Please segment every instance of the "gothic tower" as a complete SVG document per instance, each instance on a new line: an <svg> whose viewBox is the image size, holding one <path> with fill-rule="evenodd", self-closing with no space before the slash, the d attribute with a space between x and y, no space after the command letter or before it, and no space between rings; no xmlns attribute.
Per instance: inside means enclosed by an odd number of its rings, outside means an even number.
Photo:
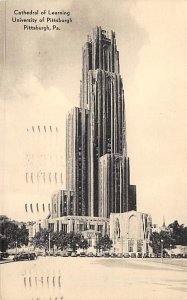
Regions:
<svg viewBox="0 0 187 300"><path fill-rule="evenodd" d="M116 43L115 33L112 30L110 35L100 27L96 27L93 31L92 37L88 36L87 41L83 48L82 57L83 62L80 101L80 110L88 112L87 124L83 123L81 134L86 136L79 138L86 143L79 148L85 148L86 158L86 164L84 155L81 150L80 156L82 157L81 163L76 163L71 166L73 171L70 170L67 163L68 182L73 173L78 175L81 167L82 186L76 186L76 184L67 187L75 190L79 189L80 193L87 181L86 195L82 200L85 204L85 213L90 216L96 216L109 217L110 212L124 212L132 209L136 209L136 202L135 198L136 194L135 187L130 186L129 160L127 156L126 133L125 112L123 82L120 74L119 59L119 54ZM67 136L67 145L70 140L75 141L78 131L77 131ZM72 162L76 154L71 155L70 151L67 152L67 161ZM85 166L84 171L82 164Z"/></svg>

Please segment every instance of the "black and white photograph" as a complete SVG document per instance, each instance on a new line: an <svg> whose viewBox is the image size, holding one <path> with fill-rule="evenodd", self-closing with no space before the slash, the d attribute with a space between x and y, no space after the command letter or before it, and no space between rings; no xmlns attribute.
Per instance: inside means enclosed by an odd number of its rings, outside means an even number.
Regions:
<svg viewBox="0 0 187 300"><path fill-rule="evenodd" d="M187 300L187 99L187 38L187 0L181 0L34 0L1 0L0 5L0 196L0 300Z"/></svg>

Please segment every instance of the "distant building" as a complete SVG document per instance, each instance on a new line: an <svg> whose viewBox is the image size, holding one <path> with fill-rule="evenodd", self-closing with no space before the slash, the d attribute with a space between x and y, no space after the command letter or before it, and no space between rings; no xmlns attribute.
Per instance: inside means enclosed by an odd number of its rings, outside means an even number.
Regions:
<svg viewBox="0 0 187 300"><path fill-rule="evenodd" d="M152 224L152 232L155 232L160 233L162 231L170 233L172 233L173 229L171 227L167 226L165 222L165 218L163 216L163 222L162 226L160 226L157 224Z"/></svg>

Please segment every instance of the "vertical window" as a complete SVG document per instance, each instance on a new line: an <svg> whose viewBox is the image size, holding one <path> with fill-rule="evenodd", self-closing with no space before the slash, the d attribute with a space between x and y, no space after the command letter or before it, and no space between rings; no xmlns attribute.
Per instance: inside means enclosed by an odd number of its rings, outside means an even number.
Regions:
<svg viewBox="0 0 187 300"><path fill-rule="evenodd" d="M133 252L134 246L134 240L128 240L128 252Z"/></svg>

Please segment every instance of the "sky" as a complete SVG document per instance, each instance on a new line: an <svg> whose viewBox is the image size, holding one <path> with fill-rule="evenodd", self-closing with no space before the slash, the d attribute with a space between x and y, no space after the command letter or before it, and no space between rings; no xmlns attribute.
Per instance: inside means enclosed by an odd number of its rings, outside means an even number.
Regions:
<svg viewBox="0 0 187 300"><path fill-rule="evenodd" d="M187 130L187 107L186 103L187 89L187 66L186 62L187 44L186 38L187 26L187 0L129 0L105 0L101 1L95 0L29 1L7 1L5 11L5 3L0 1L1 17L0 43L5 45L1 48L0 57L1 82L0 89L0 132L1 138L0 161L0 191L1 199L0 214L5 214L13 219L26 220L42 217L47 213L34 214L25 212L25 203L49 203L51 196L55 189L65 188L65 138L66 114L73 106L79 106L79 96L82 67L82 48L92 30L96 26L100 26L108 31L115 30L118 49L120 54L120 72L123 79L125 95L128 154L131 166L131 183L137 185L137 211L151 213L153 222L161 225L164 216L167 224L175 220L187 225ZM43 149L44 153L52 151L55 156L60 157L57 164L63 173L63 185L26 184L25 179L25 172L28 167L25 157L29 153L36 153ZM70 24L62 24L59 31L24 31L22 22L12 22L15 9L20 11L25 10L33 10L68 11L72 20ZM28 135L27 129L39 126L58 126L58 138L54 141L53 137L48 134L47 145L44 133ZM54 148L48 149L52 143Z"/></svg>

